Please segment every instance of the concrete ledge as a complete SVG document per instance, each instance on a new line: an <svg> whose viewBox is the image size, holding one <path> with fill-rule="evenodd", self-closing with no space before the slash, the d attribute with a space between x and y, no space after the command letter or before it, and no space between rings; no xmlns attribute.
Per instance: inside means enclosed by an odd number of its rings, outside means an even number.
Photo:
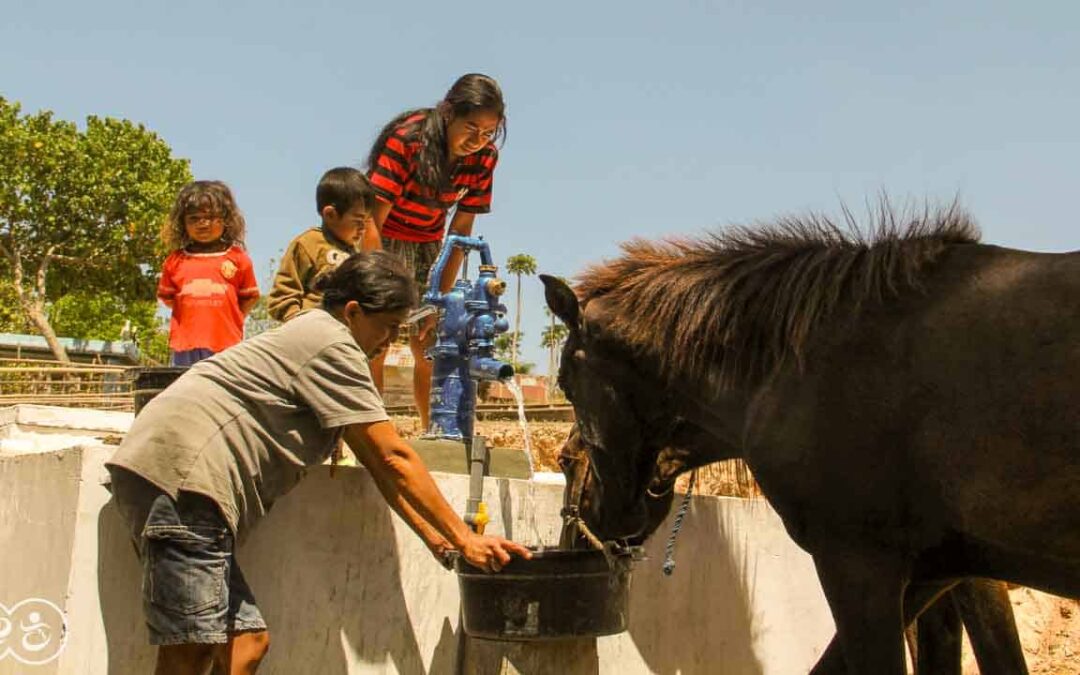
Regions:
<svg viewBox="0 0 1080 675"><path fill-rule="evenodd" d="M470 470L465 443L447 440L412 439L407 442L421 457L429 470L449 473L468 474ZM530 459L522 449L489 448L489 476L528 479L533 475Z"/></svg>
<svg viewBox="0 0 1080 675"><path fill-rule="evenodd" d="M791 543L776 516L764 502L695 497L678 543L676 574L665 578L660 571L666 534L654 538L646 548L650 559L634 567L629 631L614 637L538 645L463 640L458 633L459 589L455 576L441 568L407 527L388 509L365 469L342 466L331 479L328 467L318 467L261 522L237 555L270 626L273 646L261 674L453 673L460 663L467 673L554 673L775 674L807 672L831 636L833 627L809 558ZM154 652L146 643L139 601L140 568L125 529L97 478L113 447L86 444L61 451L0 457L0 602L9 607L27 597L47 598L67 612L69 641L57 661L28 670L10 659L0 659L0 673L122 674L152 672ZM500 478L487 480L485 497L493 518L489 528L526 543L557 542L562 487ZM468 489L465 476L438 474L436 480L451 504L463 506Z"/></svg>
<svg viewBox="0 0 1080 675"><path fill-rule="evenodd" d="M14 425L27 430L33 430L43 433L54 431L65 433L80 432L92 432L96 434L122 434L127 432L134 418L133 413L29 404L19 404L0 409L0 429Z"/></svg>

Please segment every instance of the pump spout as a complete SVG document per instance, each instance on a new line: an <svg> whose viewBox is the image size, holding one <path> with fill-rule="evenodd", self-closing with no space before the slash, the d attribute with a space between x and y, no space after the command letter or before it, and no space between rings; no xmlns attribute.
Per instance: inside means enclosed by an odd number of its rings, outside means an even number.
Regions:
<svg viewBox="0 0 1080 675"><path fill-rule="evenodd" d="M477 357L469 360L469 374L471 378L482 380L501 380L511 378L514 374L514 370L511 365L489 357Z"/></svg>

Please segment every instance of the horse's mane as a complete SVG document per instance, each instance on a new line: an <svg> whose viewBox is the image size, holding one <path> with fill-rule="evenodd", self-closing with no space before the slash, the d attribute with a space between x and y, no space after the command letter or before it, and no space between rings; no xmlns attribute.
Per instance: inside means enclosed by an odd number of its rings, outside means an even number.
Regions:
<svg viewBox="0 0 1080 675"><path fill-rule="evenodd" d="M980 231L971 217L955 202L943 208L896 212L884 198L875 210L870 227L860 227L848 209L843 209L843 228L824 215L788 216L766 223L733 227L698 238L672 238L655 241L636 239L623 244L621 257L588 268L578 279L576 291L583 304L602 296L611 312L608 327L639 356L656 360L663 376L670 380L701 381L703 377L727 389L759 379L792 357L801 364L804 345L814 329L842 302L853 308L852 317L865 303L879 301L906 288L918 288L923 267L934 261L949 244L977 243Z"/></svg>

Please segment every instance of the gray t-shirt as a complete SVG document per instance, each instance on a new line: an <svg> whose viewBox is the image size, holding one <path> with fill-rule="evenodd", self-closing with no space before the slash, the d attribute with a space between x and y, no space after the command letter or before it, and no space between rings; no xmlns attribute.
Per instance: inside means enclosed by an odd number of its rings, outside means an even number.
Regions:
<svg viewBox="0 0 1080 675"><path fill-rule="evenodd" d="M344 325L321 308L302 313L284 325L243 342L195 365L143 408L109 463L137 473L174 497L180 489L205 494L216 501L238 538L243 538L255 521L269 510L275 500L297 485L307 466L323 463L339 441L344 425L388 420L382 400L372 381L366 356Z"/></svg>

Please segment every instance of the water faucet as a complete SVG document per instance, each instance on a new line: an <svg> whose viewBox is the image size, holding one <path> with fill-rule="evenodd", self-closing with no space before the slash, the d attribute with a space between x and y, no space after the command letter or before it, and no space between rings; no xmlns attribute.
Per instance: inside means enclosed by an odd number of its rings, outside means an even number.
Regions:
<svg viewBox="0 0 1080 675"><path fill-rule="evenodd" d="M432 268L423 302L440 310L435 345L427 350L427 356L433 360L431 400L431 422L426 436L460 441L473 438L477 389L477 382L506 379L513 376L513 366L494 358L494 339L509 329L505 306L499 301L506 288L506 282L496 276L497 266L493 264L489 246L482 238L451 234L446 237L442 250ZM460 278L446 294L439 289L442 275L455 248L463 251L466 257L473 251L479 252L481 258L477 279Z"/></svg>

